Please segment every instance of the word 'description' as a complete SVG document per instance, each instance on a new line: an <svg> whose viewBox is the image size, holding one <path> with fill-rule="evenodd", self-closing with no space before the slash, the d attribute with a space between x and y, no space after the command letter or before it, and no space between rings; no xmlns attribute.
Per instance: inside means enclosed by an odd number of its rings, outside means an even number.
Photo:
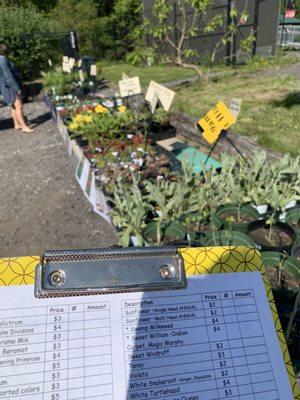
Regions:
<svg viewBox="0 0 300 400"><path fill-rule="evenodd" d="M223 102L218 102L205 116L205 117L200 119L197 124L198 124L202 131L202 135L207 142L212 143L216 141L221 133L222 130L227 130L236 120L236 118L231 112L228 108Z"/></svg>

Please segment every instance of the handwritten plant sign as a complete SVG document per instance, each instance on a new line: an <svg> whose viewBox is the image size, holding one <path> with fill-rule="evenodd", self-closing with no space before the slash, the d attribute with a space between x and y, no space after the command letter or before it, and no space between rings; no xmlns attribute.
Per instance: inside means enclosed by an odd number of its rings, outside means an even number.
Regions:
<svg viewBox="0 0 300 400"><path fill-rule="evenodd" d="M140 80L138 76L137 76L135 77L134 77L119 81L119 88L121 97L125 97L141 94L142 91L141 90Z"/></svg>
<svg viewBox="0 0 300 400"><path fill-rule="evenodd" d="M202 135L207 142L211 144L217 140L221 134L222 130L227 130L231 125L235 123L236 118L225 104L221 101L214 106L204 117L199 120L197 124L201 131L202 131Z"/></svg>
<svg viewBox="0 0 300 400"><path fill-rule="evenodd" d="M151 81L147 90L146 97L145 95L145 100L149 102L151 106L151 109L155 109L157 102L158 99L165 111L169 111L175 96L175 92L164 86L154 81Z"/></svg>

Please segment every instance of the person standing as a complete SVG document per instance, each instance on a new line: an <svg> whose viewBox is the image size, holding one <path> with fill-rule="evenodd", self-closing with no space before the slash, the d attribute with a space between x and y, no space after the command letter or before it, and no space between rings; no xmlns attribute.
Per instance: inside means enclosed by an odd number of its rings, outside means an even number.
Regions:
<svg viewBox="0 0 300 400"><path fill-rule="evenodd" d="M14 129L19 130L21 128L22 132L29 133L34 131L29 127L27 125L24 118L23 112L22 89L22 85L19 72L14 64L8 59L8 55L9 51L5 43L0 43L0 91L6 104L11 107L12 116L14 124Z"/></svg>

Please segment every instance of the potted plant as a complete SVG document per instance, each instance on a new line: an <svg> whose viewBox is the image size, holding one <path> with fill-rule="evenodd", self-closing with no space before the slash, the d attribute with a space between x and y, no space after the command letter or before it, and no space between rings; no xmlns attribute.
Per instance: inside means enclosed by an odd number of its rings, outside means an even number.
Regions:
<svg viewBox="0 0 300 400"><path fill-rule="evenodd" d="M254 241L260 250L285 251L290 251L296 239L296 234L292 227L278 220L278 216L285 206L289 195L285 190L279 189L279 184L273 186L267 198L272 210L269 218L251 222L247 227L247 233Z"/></svg>
<svg viewBox="0 0 300 400"><path fill-rule="evenodd" d="M300 234L300 207L297 207L290 209L286 212L285 221L291 226L292 226L296 233L299 238Z"/></svg>
<svg viewBox="0 0 300 400"><path fill-rule="evenodd" d="M240 203L239 200L240 200L239 196L232 196L233 200L235 197L236 202L232 204L226 204L219 207L216 213L220 219L225 229L229 229L246 233L248 224L252 221L259 219L259 213L255 208L250 205Z"/></svg>
<svg viewBox="0 0 300 400"><path fill-rule="evenodd" d="M266 269L271 286L275 289L280 289L289 290L293 292L298 289L300 282L300 263L295 259L289 256L285 253L269 251L265 251L261 253L264 265Z"/></svg>
<svg viewBox="0 0 300 400"><path fill-rule="evenodd" d="M225 230L217 231L213 233L211 232L207 233L205 239L205 246L239 246L256 247L252 239L244 233L237 231Z"/></svg>
<svg viewBox="0 0 300 400"><path fill-rule="evenodd" d="M153 142L158 142L156 141L167 139L176 136L176 129L175 127L171 125L170 119L171 115L170 112L165 111L163 108L157 108L153 115L152 120L150 126L150 137Z"/></svg>
<svg viewBox="0 0 300 400"><path fill-rule="evenodd" d="M299 333L300 327L299 321L300 319L300 262L285 254L278 252L266 251L268 252L262 252L262 259L267 272L268 277L272 286L272 289L278 313L285 335L286 340L289 346L289 350L292 357L299 357L300 347L299 349L300 337Z"/></svg>
<svg viewBox="0 0 300 400"><path fill-rule="evenodd" d="M113 204L114 206L111 211L111 214L113 222L118 228L118 232L120 239L119 243L124 247L128 247L132 241L138 246L142 246L144 243L142 232L146 225L146 218L149 208L144 196L139 186L139 180L137 176L133 174L132 177L132 181L130 184L126 183L124 179L121 178L117 179L114 189L113 198Z"/></svg>
<svg viewBox="0 0 300 400"><path fill-rule="evenodd" d="M179 222L182 212L185 196L189 189L187 186L182 184L184 182L170 182L166 180L160 180L154 184L154 183L149 180L145 181L145 189L147 193L147 199L155 212L154 221L148 224L148 225L143 232L143 236L146 242L159 245L162 243L167 243L177 239L183 239L186 234L186 228Z"/></svg>
<svg viewBox="0 0 300 400"><path fill-rule="evenodd" d="M188 202L184 210L182 217L182 223L186 226L188 237L192 240L200 240L204 237L206 232L211 230L213 226L216 230L222 228L222 222L215 212L220 196L222 196L222 192L220 186L218 193L213 193L213 186L211 181L212 177L209 172L206 172L206 180L202 178L199 174L192 174L195 180L192 182L190 194L188 198ZM183 163L183 169L185 164Z"/></svg>
<svg viewBox="0 0 300 400"><path fill-rule="evenodd" d="M243 159L239 159L238 166L246 202L252 203L253 208L255 208L260 215L265 215L268 209L267 198L267 193L269 192L269 188L272 184L272 180L270 170L268 167L268 163L267 154L265 151L256 151L252 156L248 158L246 163Z"/></svg>
<svg viewBox="0 0 300 400"><path fill-rule="evenodd" d="M246 183L245 162L239 158L234 158L227 156L222 156L222 168L220 176L220 180L223 182L224 190L224 199L227 204L224 204L218 208L217 213L223 224L224 228L241 232L246 233L247 224L252 221L258 219L259 214L255 208L245 203L249 201L247 194Z"/></svg>

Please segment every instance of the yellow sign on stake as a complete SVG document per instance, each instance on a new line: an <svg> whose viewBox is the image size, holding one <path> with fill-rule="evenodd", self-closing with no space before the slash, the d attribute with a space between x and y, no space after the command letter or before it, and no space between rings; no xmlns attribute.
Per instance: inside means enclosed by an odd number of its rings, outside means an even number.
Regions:
<svg viewBox="0 0 300 400"><path fill-rule="evenodd" d="M216 141L221 133L222 130L227 130L229 126L235 123L236 119L235 117L224 103L221 101L214 106L205 116L206 117L199 119L198 124L202 130L202 134L204 138L207 142L212 143Z"/></svg>

